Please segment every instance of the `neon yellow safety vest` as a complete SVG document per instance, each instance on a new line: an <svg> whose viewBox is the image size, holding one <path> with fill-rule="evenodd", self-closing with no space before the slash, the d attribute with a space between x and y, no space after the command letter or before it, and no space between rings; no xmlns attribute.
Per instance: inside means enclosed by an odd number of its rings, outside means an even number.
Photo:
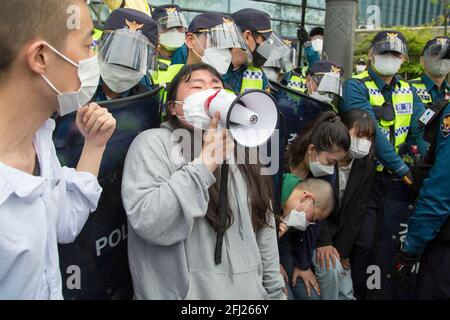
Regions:
<svg viewBox="0 0 450 320"><path fill-rule="evenodd" d="M256 89L263 90L263 73L262 69L250 66L249 65L245 71L244 70L241 88L241 93L245 92L247 90L252 89Z"/></svg>
<svg viewBox="0 0 450 320"><path fill-rule="evenodd" d="M417 91L417 94L422 101L427 108L428 106L428 104L433 102L431 94L427 91L426 86L423 82L421 78L420 77L410 81L411 85L415 87Z"/></svg>
<svg viewBox="0 0 450 320"><path fill-rule="evenodd" d="M93 46L94 50L97 50L97 45L99 41L103 34L103 30L96 28L94 28L92 36L93 40Z"/></svg>
<svg viewBox="0 0 450 320"><path fill-rule="evenodd" d="M410 129L411 120L413 112L413 102L414 100L411 86L407 82L400 80L400 88L397 87L392 94L392 102L395 112L395 119L392 121L386 121L382 119L378 120L379 127L389 141L394 145L396 152L401 144L405 143ZM354 77L364 83L368 90L371 104L373 108L380 108L385 102L384 96L382 94L379 90L375 82L370 77L368 70ZM379 172L383 170L383 166L379 164L376 168ZM394 136L394 141L392 141L392 136Z"/></svg>
<svg viewBox="0 0 450 320"><path fill-rule="evenodd" d="M287 87L293 90L303 93L305 93L307 89L306 82L306 78L295 75L292 75L287 85Z"/></svg>

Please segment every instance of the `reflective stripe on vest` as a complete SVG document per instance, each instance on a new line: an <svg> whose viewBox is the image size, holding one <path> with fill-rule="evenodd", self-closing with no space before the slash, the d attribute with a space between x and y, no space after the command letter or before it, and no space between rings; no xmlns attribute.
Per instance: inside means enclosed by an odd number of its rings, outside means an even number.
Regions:
<svg viewBox="0 0 450 320"><path fill-rule="evenodd" d="M306 80L304 77L296 76L298 75L293 75L290 79L287 85L287 87L293 90L303 93L305 93L307 88L306 85Z"/></svg>
<svg viewBox="0 0 450 320"><path fill-rule="evenodd" d="M395 119L391 121L378 120L379 127L389 141L394 144L395 149L398 153L398 149L401 144L405 143L409 132L413 110L413 100L414 102L411 86L406 82L400 79L400 88L396 87L395 91L392 94L392 102L395 112ZM354 77L357 79L362 80L365 78L369 78L364 83L368 90L370 99L370 104L374 107L381 107L385 101L384 97L378 88L376 84L370 77L368 71L366 71ZM394 143L391 141L390 132L390 127L394 125ZM379 164L377 167L377 171L383 171L383 166Z"/></svg>
<svg viewBox="0 0 450 320"><path fill-rule="evenodd" d="M241 93L245 92L247 90L252 89L256 89L263 90L263 71L259 68L253 67L249 67L244 71L243 76L241 88Z"/></svg>
<svg viewBox="0 0 450 320"><path fill-rule="evenodd" d="M97 50L97 45L99 41L103 34L103 30L99 30L101 29L94 28L92 37L93 39L93 43L92 43L94 50Z"/></svg>
<svg viewBox="0 0 450 320"><path fill-rule="evenodd" d="M432 99L431 94L427 91L426 86L423 82L421 78L419 78L411 80L411 85L415 87L417 91L417 94L427 108L428 104L433 102Z"/></svg>

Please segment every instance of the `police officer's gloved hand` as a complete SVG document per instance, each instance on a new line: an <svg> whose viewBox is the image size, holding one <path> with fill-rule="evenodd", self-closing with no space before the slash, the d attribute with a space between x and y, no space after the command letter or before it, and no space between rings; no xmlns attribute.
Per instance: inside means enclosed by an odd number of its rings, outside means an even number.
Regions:
<svg viewBox="0 0 450 320"><path fill-rule="evenodd" d="M310 41L310 38L308 33L305 28L300 25L299 26L297 30L297 36L298 40L302 43L306 43L304 42Z"/></svg>
<svg viewBox="0 0 450 320"><path fill-rule="evenodd" d="M408 172L407 172L401 177L401 181L409 187L412 187L414 183L413 177L411 172L409 169Z"/></svg>
<svg viewBox="0 0 450 320"><path fill-rule="evenodd" d="M392 278L395 281L405 290L408 291L412 288L412 280L411 275L414 264L417 262L418 258L417 256L409 254L406 251L400 250L394 262L393 268L391 272Z"/></svg>

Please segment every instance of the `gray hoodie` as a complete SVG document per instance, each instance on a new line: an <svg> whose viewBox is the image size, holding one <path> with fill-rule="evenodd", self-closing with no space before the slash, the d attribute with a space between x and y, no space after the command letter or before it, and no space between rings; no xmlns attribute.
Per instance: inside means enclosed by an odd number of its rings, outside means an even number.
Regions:
<svg viewBox="0 0 450 320"><path fill-rule="evenodd" d="M173 130L168 123L163 123L160 129L151 129L140 134L131 145L126 159L122 185L122 197L128 220L129 231L128 244L129 263L132 276L136 299L281 299L285 297L282 291L284 284L280 271L279 259L274 218L270 218L269 223L272 227L266 227L255 233L252 226L248 195L245 180L236 166L230 164L229 188L228 186L230 207L235 221L225 234L222 252L222 263L215 266L214 255L217 234L205 219L209 199L208 190L215 182L215 178L201 162L175 161L172 155L179 152L180 145L171 136Z"/></svg>

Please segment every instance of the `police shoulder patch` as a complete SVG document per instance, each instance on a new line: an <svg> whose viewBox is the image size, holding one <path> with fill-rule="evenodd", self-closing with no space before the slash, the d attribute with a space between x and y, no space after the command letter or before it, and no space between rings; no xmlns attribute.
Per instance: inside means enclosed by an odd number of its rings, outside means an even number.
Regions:
<svg viewBox="0 0 450 320"><path fill-rule="evenodd" d="M441 126L441 131L442 135L446 138L450 135L450 113L448 113L443 115Z"/></svg>

